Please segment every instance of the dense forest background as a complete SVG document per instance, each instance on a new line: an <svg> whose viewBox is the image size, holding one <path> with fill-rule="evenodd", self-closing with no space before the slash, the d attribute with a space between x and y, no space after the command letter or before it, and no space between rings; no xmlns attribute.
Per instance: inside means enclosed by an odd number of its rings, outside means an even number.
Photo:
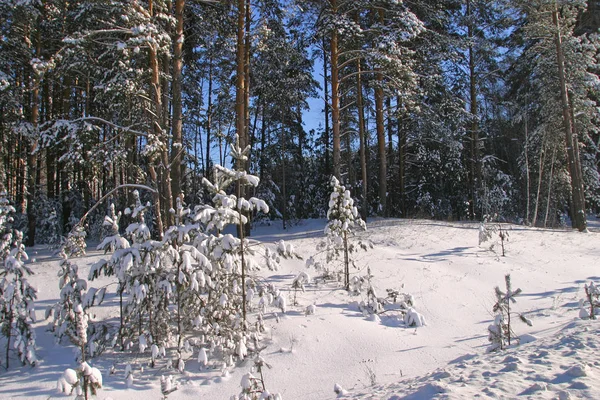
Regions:
<svg viewBox="0 0 600 400"><path fill-rule="evenodd" d="M384 216L471 220L491 218L541 226L563 225L569 215L572 226L585 231L586 213L600 211L598 75L600 1L555 0L295 0L0 0L0 182L16 207L29 244L57 242L91 208L108 194L119 210L134 203L129 185L145 185L141 197L152 204L153 230L157 236L170 224L177 195L190 205L211 201L201 177L212 177L214 164L231 165L229 151L233 140L251 148L250 156L234 165L261 177L255 194L269 202L270 215L255 218L284 219L284 225L305 218L323 217L327 211L330 175L334 175L350 188L363 217ZM98 207L87 219L88 234L99 235L106 207ZM310 98L320 98L321 121L304 121Z"/></svg>

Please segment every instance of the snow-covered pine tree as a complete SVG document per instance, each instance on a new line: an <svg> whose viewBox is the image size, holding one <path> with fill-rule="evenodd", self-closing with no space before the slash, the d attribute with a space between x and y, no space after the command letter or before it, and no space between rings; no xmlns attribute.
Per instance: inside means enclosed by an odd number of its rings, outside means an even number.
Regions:
<svg viewBox="0 0 600 400"><path fill-rule="evenodd" d="M165 244L163 251L165 255L163 259L169 266L169 275L168 280L171 284L169 298L175 312L173 316L171 325L175 325L174 334L177 340L178 370L183 371L185 365L182 353L185 347L189 347L189 342L184 341L185 332L191 330L194 324L189 315L199 316L202 309L207 301L201 295L206 283L203 270L212 268L209 259L191 244L191 237L198 235L200 227L191 220L189 208L184 208L182 200L183 196L179 196L176 200L176 209L170 210L173 215L176 223L165 232L163 240Z"/></svg>
<svg viewBox="0 0 600 400"><path fill-rule="evenodd" d="M22 242L23 234L12 227L14 208L9 203L6 193L0 184L0 338L5 342L2 348L5 352L5 368L9 368L10 350L15 349L19 360L24 364L28 363L32 365L36 364L35 343L35 333L31 324L36 321L34 303L38 293L35 288L28 283L27 276L33 273L31 269L24 264L28 257Z"/></svg>
<svg viewBox="0 0 600 400"><path fill-rule="evenodd" d="M350 290L350 264L355 264L351 258L352 254L360 249L367 250L367 245L360 240L358 240L355 245L352 241L354 237L354 229L359 229L366 230L366 224L360 217L357 209L354 205L354 201L349 192L338 180L335 176L332 176L330 183L333 190L330 196L329 205L329 209L327 213L328 223L325 229L325 233L327 237L325 245L327 250L327 262L343 257L343 266L344 286L346 290Z"/></svg>
<svg viewBox="0 0 600 400"><path fill-rule="evenodd" d="M201 348L207 347L218 351L213 351L213 358L218 356L214 353L219 353L225 364L229 364L233 358L242 359L248 354L248 343L255 342L257 332L252 332L247 313L255 293L264 293L268 291L261 283L254 279L251 273L260 267L252 258L256 253L246 238L221 233L229 224L240 228L248 222L247 215L260 210L265 214L270 210L263 200L253 197L246 199L235 194L228 194L228 189L238 184L256 187L259 182L259 178L242 170L232 170L216 164L214 168L214 179L211 183L206 177L203 182L212 196L212 205L196 206L194 220L205 227L204 232L199 232L194 241L194 246L211 261L195 273L200 287L200 294L206 301L198 316L194 316L203 334L204 343L198 343ZM287 257L292 255L293 249L289 246L279 244L276 253L269 251L267 266L271 269L276 268L278 255ZM237 140L232 145L231 156L236 160L243 161L251 148L240 149ZM261 313L255 326L260 326ZM240 161L235 165L243 165ZM244 229L238 229L242 234Z"/></svg>
<svg viewBox="0 0 600 400"><path fill-rule="evenodd" d="M86 249L87 245L85 241L86 236L86 232L83 226L76 224L73 228L68 234L66 238L63 237L59 253L60 257L77 257L86 254Z"/></svg>
<svg viewBox="0 0 600 400"><path fill-rule="evenodd" d="M516 302L515 297L522 293L521 289L512 290L510 274L506 274L505 277L506 292L501 291L498 286L495 288L496 302L493 307L493 311L496 315L494 323L488 326L488 339L492 344L488 347L488 351L503 350L507 345L511 346L511 341L515 336L511 326L511 318L512 316L510 304ZM521 320L531 327L532 322L522 314L518 314Z"/></svg>
<svg viewBox="0 0 600 400"><path fill-rule="evenodd" d="M86 355L92 357L97 354L105 342L107 329L94 327L89 325L90 320L89 307L101 304L104 298L105 289L97 290L93 288L88 289L87 280L78 276L78 266L70 261L66 256L60 263L59 279L60 299L56 304L47 308L46 313L46 319L53 315L51 327L59 342L65 335L79 350L79 360L83 363L86 359Z"/></svg>
<svg viewBox="0 0 600 400"><path fill-rule="evenodd" d="M130 239L121 238L124 242L122 248L116 250L109 259L103 259L92 265L88 279L92 281L101 275L110 276L116 276L118 281L117 292L119 299L119 326L117 335L114 339L115 343L119 343L120 349L124 350L136 342L142 342L140 348L144 347L143 342L151 344L160 343L167 339L168 335L169 314L168 309L169 304L167 298L168 290L159 289L159 283L163 282L163 287L169 288L166 270L160 261L162 256L161 250L164 246L163 242L151 241L150 236L150 231L145 222L145 215L151 204L142 204L138 190L132 192L135 204L125 210L124 215L131 215L132 221L126 229L126 236Z"/></svg>

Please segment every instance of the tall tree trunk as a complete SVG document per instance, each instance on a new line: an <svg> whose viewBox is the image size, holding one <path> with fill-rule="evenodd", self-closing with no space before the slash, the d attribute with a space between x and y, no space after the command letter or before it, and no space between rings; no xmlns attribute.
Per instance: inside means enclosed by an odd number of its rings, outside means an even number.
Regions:
<svg viewBox="0 0 600 400"><path fill-rule="evenodd" d="M406 192L406 181L405 177L406 163L406 155L407 137L406 133L403 129L403 125L399 116L398 121L397 129L398 139L398 181L400 200L400 207L403 218L407 216L406 203L405 204ZM400 96L397 96L397 106L399 109L401 102Z"/></svg>
<svg viewBox="0 0 600 400"><path fill-rule="evenodd" d="M368 211L368 202L367 179L366 150L366 137L364 104L363 99L361 75L361 62L359 59L357 62L357 108L358 114L359 136L359 147L361 171L362 191L362 201L361 214L363 220L367 221Z"/></svg>
<svg viewBox="0 0 600 400"><path fill-rule="evenodd" d="M212 96L213 74L213 61L212 57L209 57L209 71L208 94L207 114L206 121L206 152L204 166L204 175L209 177L210 170L212 166L211 161L210 153L211 147L212 115L213 111Z"/></svg>
<svg viewBox="0 0 600 400"><path fill-rule="evenodd" d="M183 57L183 15L185 4L185 0L175 0L175 17L176 21L175 34L173 48L174 57L173 62L172 91L172 106L173 110L172 125L171 170L171 185L172 193L178 197L182 190L181 182L182 178L183 143L182 130L182 79Z"/></svg>
<svg viewBox="0 0 600 400"><path fill-rule="evenodd" d="M324 101L325 105L324 109L325 115L325 121L323 142L324 146L325 166L325 175L329 178L331 174L330 165L330 135L329 116L330 112L329 97L327 63L326 38L324 36L323 41L323 66L324 88Z"/></svg>
<svg viewBox="0 0 600 400"><path fill-rule="evenodd" d="M237 0L237 33L236 56L236 95L235 100L236 128L236 132L238 140L237 144L242 150L246 147L248 143L246 135L247 134L246 123L246 67L246 25L247 7L246 0ZM244 186L238 181L236 184L236 191L238 198L244 196ZM245 170L245 162L242 160L237 160L236 170ZM244 234L241 230L245 228L238 224L238 237L243 238Z"/></svg>
<svg viewBox="0 0 600 400"><path fill-rule="evenodd" d="M387 97L385 102L386 106L387 128L387 146L388 144L387 153L387 159L386 163L388 171L389 178L393 180L394 172L394 168L395 164L393 144L393 130L392 109L391 98ZM389 217L391 215L391 211L392 205L396 205L396 197L391 184L390 187L388 198L386 202L387 206L387 213Z"/></svg>
<svg viewBox="0 0 600 400"><path fill-rule="evenodd" d="M467 34L469 43L468 51L469 55L469 111L472 119L469 129L470 152L469 157L469 193L470 197L469 202L469 215L471 219L475 219L477 212L477 188L481 183L481 174L479 160L478 114L477 93L477 81L475 67L475 53L472 42L474 37L474 33L471 9L471 0L467 0L466 13L468 20Z"/></svg>
<svg viewBox="0 0 600 400"><path fill-rule="evenodd" d="M156 48L152 45L149 48L149 60L151 72L151 87L154 106L154 115L151 120L154 133L158 139L164 137L161 125L162 107L162 99L158 61ZM160 161L165 162L159 155L151 155L149 162L149 171L151 179L155 182L157 191L154 194L154 207L156 222L156 230L160 238L164 230L160 190L164 187L159 179L155 164ZM149 2L150 10L152 10L152 1ZM163 154L165 151L161 151Z"/></svg>
<svg viewBox="0 0 600 400"><path fill-rule="evenodd" d="M287 227L287 221L288 217L287 212L287 198L286 175L286 162L285 164L286 156L286 149L285 126L285 116L284 111L282 106L281 112L282 116L281 121L281 133L282 153L281 157L282 163L282 221L284 231Z"/></svg>
<svg viewBox="0 0 600 400"><path fill-rule="evenodd" d="M385 131L383 110L384 98L383 90L381 86L383 79L381 73L377 73L377 85L375 89L376 124L378 148L379 168L379 184L380 214L383 216L387 216L387 207L386 203L387 193L387 176L386 153Z"/></svg>
<svg viewBox="0 0 600 400"><path fill-rule="evenodd" d="M524 150L526 174L525 176L526 180L526 207L525 222L528 226L530 219L530 172L528 152L529 141L528 126L528 118L527 105L526 108L524 121L525 125L525 146Z"/></svg>
<svg viewBox="0 0 600 400"><path fill-rule="evenodd" d="M30 122L33 130L30 134L29 141L29 146L27 156L27 172L28 176L27 191L27 208L28 230L26 246L32 247L35 243L36 221L36 217L34 213L34 203L36 194L37 168L38 125L39 121L39 96L40 76L34 71L32 71L31 87L31 111ZM36 44L35 53L35 57L39 59L41 52L41 46L40 27L38 22L35 36Z"/></svg>
<svg viewBox="0 0 600 400"><path fill-rule="evenodd" d="M562 40L558 15L558 11L555 4L555 8L552 13L552 17L555 28L555 43L557 56L558 72L562 107L563 125L566 138L567 152L569 171L571 176L572 208L574 211L571 216L573 222L573 226L580 231L586 231L587 225L585 211L585 202L583 182L583 178L581 172L581 166L578 162L578 142L577 137L574 133L573 121L571 117L570 106L565 73L564 56L562 48Z"/></svg>
<svg viewBox="0 0 600 400"><path fill-rule="evenodd" d="M238 5L237 34L236 59L236 90L235 103L236 125L236 132L239 141L238 145L243 149L245 145L245 69L244 65L245 57L245 0L237 0ZM241 165L237 168L240 169Z"/></svg>
<svg viewBox="0 0 600 400"><path fill-rule="evenodd" d="M339 82L338 59L339 55L338 40L338 31L334 28L332 32L331 43L331 106L333 129L333 174L337 179L341 181L341 159L340 126L340 110L339 87ZM331 0L332 14L336 15L338 10L337 5L337 0Z"/></svg>
<svg viewBox="0 0 600 400"><path fill-rule="evenodd" d="M542 182L544 166L545 148L545 137L542 137L542 144L540 152L539 162L538 177L538 183L535 203L533 217L532 222L532 226L536 226L539 207L540 197Z"/></svg>
<svg viewBox="0 0 600 400"><path fill-rule="evenodd" d="M382 84L383 86L383 75L381 72L377 72L376 77L375 96L376 126L378 147L379 169L379 183L380 213L383 216L387 216L387 158L385 136L384 113L384 94ZM379 18L381 23L383 23L383 10L379 10Z"/></svg>

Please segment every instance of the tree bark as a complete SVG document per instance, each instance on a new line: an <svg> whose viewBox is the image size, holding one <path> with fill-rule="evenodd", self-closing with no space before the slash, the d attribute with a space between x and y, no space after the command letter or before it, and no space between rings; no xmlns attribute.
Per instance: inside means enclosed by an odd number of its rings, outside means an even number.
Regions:
<svg viewBox="0 0 600 400"><path fill-rule="evenodd" d="M376 76L375 97L376 121L377 140L378 144L379 170L379 188L380 214L387 217L387 157L385 135L384 114L383 105L384 107L383 75L381 72L377 72ZM379 10L379 19L383 24L383 10Z"/></svg>
<svg viewBox="0 0 600 400"><path fill-rule="evenodd" d="M172 85L172 105L173 109L172 126L171 169L171 186L172 192L175 196L179 196L182 191L181 181L182 177L183 144L182 129L182 80L183 58L183 43L184 39L183 32L183 15L185 4L185 0L175 0L175 14L176 24L173 48L174 56L173 62Z"/></svg>
<svg viewBox="0 0 600 400"><path fill-rule="evenodd" d="M471 219L475 219L477 215L477 187L481 182L481 173L479 161L478 113L477 92L477 83L475 67L475 53L472 42L474 35L473 23L471 20L472 15L471 10L471 1L467 0L466 13L468 20L467 34L469 43L468 51L469 55L469 111L472 119L469 129L469 146L470 150L469 159L469 193L470 197L469 202L469 213Z"/></svg>
<svg viewBox="0 0 600 400"><path fill-rule="evenodd" d="M331 107L333 130L333 174L337 179L341 181L341 153L340 130L340 110L339 87L339 81L338 60L339 56L338 41L338 33L335 28L332 33L330 48L331 50L331 103ZM337 5L337 0L331 0L332 12L334 15L338 12Z"/></svg>
<svg viewBox="0 0 600 400"><path fill-rule="evenodd" d="M28 230L26 246L31 247L35 245L36 219L34 212L34 204L36 193L37 171L37 156L39 113L39 96L40 76L32 70L31 89L31 112L30 121L32 128L29 139L29 146L27 156L27 208ZM41 42L39 22L36 31L36 42L35 57L39 59L41 51Z"/></svg>
<svg viewBox="0 0 600 400"><path fill-rule="evenodd" d="M359 147L361 171L362 191L362 202L361 213L362 219L366 221L368 214L367 166L366 163L366 136L365 121L361 75L361 63L359 59L357 62L357 107L358 114L359 136Z"/></svg>
<svg viewBox="0 0 600 400"><path fill-rule="evenodd" d="M572 202L574 211L571 216L573 222L573 226L580 231L586 231L585 199L584 195L583 180L581 172L581 167L578 163L578 142L577 137L574 133L573 122L571 116L568 92L567 93L564 59L564 55L562 49L562 41L558 16L558 11L556 5L552 15L553 22L555 26L555 43L557 56L558 74L561 98L564 132L566 137L567 155L571 180Z"/></svg>
<svg viewBox="0 0 600 400"><path fill-rule="evenodd" d="M377 73L377 85L375 89L376 124L378 148L379 166L379 186L380 214L383 216L387 216L387 206L386 202L387 198L387 176L386 153L385 131L383 109L384 98L383 89L381 86L383 79L381 73Z"/></svg>
<svg viewBox="0 0 600 400"><path fill-rule="evenodd" d="M160 81L159 66L156 47L150 44L149 51L149 61L151 72L151 84L152 98L154 105L154 115L151 119L152 128L156 138L164 139L163 129L161 125L163 112L162 95L162 90ZM164 154L168 150L161 150L159 155L151 155L149 162L149 173L151 178L155 183L157 191L154 195L154 208L157 227L156 228L159 237L162 237L163 231L163 217L160 191L166 187L170 189L170 185L164 185L164 177L167 173L162 173L160 180L155 166L158 159L164 163ZM152 0L149 4L150 15L152 15ZM168 163L168 156L166 162Z"/></svg>
<svg viewBox="0 0 600 400"><path fill-rule="evenodd" d="M400 200L400 205L402 216L406 218L407 214L405 199L406 197L406 181L405 177L406 163L406 157L407 137L406 133L402 130L402 124L399 117L397 126L398 142L398 181ZM400 108L400 95L397 98L397 107Z"/></svg>
<svg viewBox="0 0 600 400"><path fill-rule="evenodd" d="M327 69L327 63L326 40L324 36L323 41L323 59L324 93L324 101L325 105L324 109L325 115L324 136L323 138L325 162L325 174L328 180L331 174L330 165L330 135L329 116L330 112L329 97L328 78Z"/></svg>

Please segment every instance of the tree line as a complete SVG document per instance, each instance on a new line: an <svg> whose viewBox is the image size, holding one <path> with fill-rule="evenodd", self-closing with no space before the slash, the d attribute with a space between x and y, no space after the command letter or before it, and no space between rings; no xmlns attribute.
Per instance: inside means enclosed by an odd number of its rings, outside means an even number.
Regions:
<svg viewBox="0 0 600 400"><path fill-rule="evenodd" d="M140 195L150 205L155 236L171 225L177 197L194 204L210 199L200 180L212 176L214 164L228 165L230 146L252 147L248 156L235 162L260 177L261 184L250 193L237 187L240 196L258 195L269 203L269 219L282 218L285 224L299 219L326 216L329 178L333 175L350 189L364 219L373 215L478 220L488 216L539 226L560 225L568 215L576 229L586 230L586 213L598 211L600 199L598 110L598 28L600 24L600 2L576 0L437 0L415 1L371 0L18 0L0 0L0 180L17 210L29 244L63 236L96 201L123 184L142 184L154 189ZM307 132L304 120L310 98L322 97L322 120ZM114 201L121 210L134 203L131 193L116 191ZM100 230L104 212L99 212L88 228Z"/></svg>

